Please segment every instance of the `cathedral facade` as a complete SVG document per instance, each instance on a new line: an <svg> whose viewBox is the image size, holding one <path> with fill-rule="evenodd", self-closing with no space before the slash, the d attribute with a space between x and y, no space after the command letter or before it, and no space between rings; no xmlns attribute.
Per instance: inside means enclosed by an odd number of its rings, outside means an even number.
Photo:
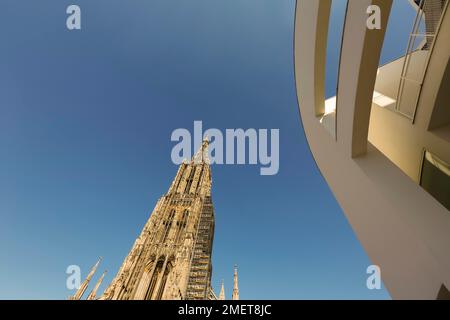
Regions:
<svg viewBox="0 0 450 320"><path fill-rule="evenodd" d="M214 211L211 196L211 172L208 156L208 141L204 140L200 149L190 161L182 163L167 193L159 199L152 213L112 282L98 299L105 300L195 300L218 299L211 288L212 264L211 260L214 231ZM77 292L71 299L80 299L87 287L99 263L97 263ZM95 299L98 282L88 298Z"/></svg>

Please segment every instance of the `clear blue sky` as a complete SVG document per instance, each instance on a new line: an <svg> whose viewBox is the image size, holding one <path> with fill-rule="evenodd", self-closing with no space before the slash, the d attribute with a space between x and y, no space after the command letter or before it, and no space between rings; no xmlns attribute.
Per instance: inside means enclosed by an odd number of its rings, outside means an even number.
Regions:
<svg viewBox="0 0 450 320"><path fill-rule="evenodd" d="M177 0L70 0L1 0L0 21L0 239L0 298L66 299L72 292L66 289L66 267L72 264L80 265L84 276L100 255L105 258L99 270L109 269L105 282L110 282L150 214L158 198L166 192L177 170L169 157L173 144L169 136L176 127L192 130L193 120L202 120L205 128L280 128L280 170L277 176L260 176L258 166L213 166L213 199L217 216L213 253L213 283L216 291L224 278L228 299L231 294L234 263L239 265L241 297L245 299L389 299L386 290L370 291L366 288L366 269L370 262L315 164L305 139L297 107L293 69L293 40L294 0ZM410 25L397 18L390 29L383 62L401 55L405 47L396 34L409 32ZM66 7L74 2L82 8L82 31L70 32L65 28ZM396 10L405 16L409 11L400 7L407 0L395 0ZM339 36L333 30L331 42Z"/></svg>

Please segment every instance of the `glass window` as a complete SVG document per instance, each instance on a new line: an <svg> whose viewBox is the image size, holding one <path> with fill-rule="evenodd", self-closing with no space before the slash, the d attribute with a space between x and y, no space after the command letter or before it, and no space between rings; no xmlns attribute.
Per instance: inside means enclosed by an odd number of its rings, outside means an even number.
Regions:
<svg viewBox="0 0 450 320"><path fill-rule="evenodd" d="M427 151L426 150L424 157L421 174L420 185L435 198L445 207L450 211L450 166L446 163L434 155Z"/></svg>

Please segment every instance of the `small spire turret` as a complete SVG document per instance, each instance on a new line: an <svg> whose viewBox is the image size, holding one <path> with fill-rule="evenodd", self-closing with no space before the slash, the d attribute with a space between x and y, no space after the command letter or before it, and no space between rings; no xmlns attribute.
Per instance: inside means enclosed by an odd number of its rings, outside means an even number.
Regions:
<svg viewBox="0 0 450 320"><path fill-rule="evenodd" d="M238 281L238 276L237 265L235 265L234 270L234 286L232 296L232 300L239 300L239 296Z"/></svg>

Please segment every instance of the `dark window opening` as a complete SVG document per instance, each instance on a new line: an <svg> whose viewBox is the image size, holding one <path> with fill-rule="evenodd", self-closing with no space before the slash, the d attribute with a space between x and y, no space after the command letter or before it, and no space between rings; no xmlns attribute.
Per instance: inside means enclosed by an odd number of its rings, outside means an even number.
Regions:
<svg viewBox="0 0 450 320"><path fill-rule="evenodd" d="M445 207L450 211L450 165L441 160L434 155L427 151L426 151L424 156L422 168L420 181L420 185L437 200Z"/></svg>

